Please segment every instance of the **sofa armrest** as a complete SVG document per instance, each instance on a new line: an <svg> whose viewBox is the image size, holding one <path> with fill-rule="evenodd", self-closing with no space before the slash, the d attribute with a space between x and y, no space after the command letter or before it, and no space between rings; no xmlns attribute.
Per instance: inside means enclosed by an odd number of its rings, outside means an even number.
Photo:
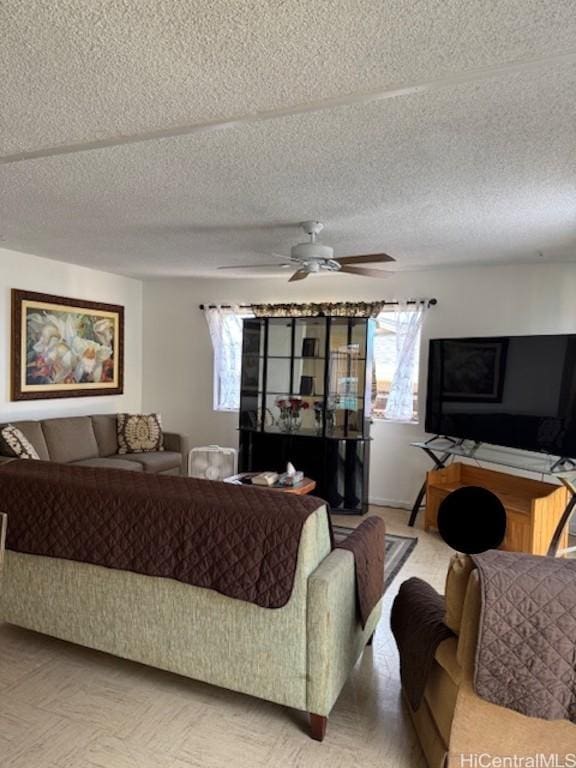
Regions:
<svg viewBox="0 0 576 768"><path fill-rule="evenodd" d="M7 530L7 523L8 517L6 513L0 513L0 593L2 589L2 583L4 566L5 554L5 550Z"/></svg>
<svg viewBox="0 0 576 768"><path fill-rule="evenodd" d="M470 574L468 581L462 615L461 627L457 649L457 660L463 671L465 677L470 680L474 677L476 649L478 638L482 602L479 572L475 568Z"/></svg>
<svg viewBox="0 0 576 768"><path fill-rule="evenodd" d="M308 578L307 617L307 707L309 712L324 716L328 715L337 699L351 671L375 629L381 614L382 600L374 608L363 631L357 613L354 557L351 552L341 549L334 549Z"/></svg>
<svg viewBox="0 0 576 768"><path fill-rule="evenodd" d="M192 443L191 439L189 436L176 433L164 432L163 435L165 451L166 450L180 453L182 458L181 469L181 475L187 475L188 471L188 456Z"/></svg>
<svg viewBox="0 0 576 768"><path fill-rule="evenodd" d="M458 553L452 556L446 577L445 590L445 612L444 623L457 635L460 633L461 623L469 577L474 567L472 559L468 556L463 554Z"/></svg>
<svg viewBox="0 0 576 768"><path fill-rule="evenodd" d="M4 513L0 513L0 580L1 578L1 573L4 560L5 547L7 527L7 515Z"/></svg>

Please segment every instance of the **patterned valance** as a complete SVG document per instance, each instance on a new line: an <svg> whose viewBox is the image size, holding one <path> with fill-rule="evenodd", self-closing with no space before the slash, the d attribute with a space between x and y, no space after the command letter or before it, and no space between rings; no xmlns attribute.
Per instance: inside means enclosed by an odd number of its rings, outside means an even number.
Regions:
<svg viewBox="0 0 576 768"><path fill-rule="evenodd" d="M427 306L436 304L436 300L418 299L405 302L389 301L360 302L314 303L296 303L252 304L251 309L256 317L314 317L321 316L362 317L376 317L383 311L392 309L402 303L413 305L423 304Z"/></svg>

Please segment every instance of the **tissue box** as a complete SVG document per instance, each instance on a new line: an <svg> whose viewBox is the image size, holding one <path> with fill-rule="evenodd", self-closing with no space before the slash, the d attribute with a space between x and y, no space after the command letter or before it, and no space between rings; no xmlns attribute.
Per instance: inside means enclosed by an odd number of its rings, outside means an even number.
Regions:
<svg viewBox="0 0 576 768"><path fill-rule="evenodd" d="M304 475L302 471L296 471L294 475L289 475L286 473L279 478L278 484L284 486L288 487L292 487L303 481Z"/></svg>

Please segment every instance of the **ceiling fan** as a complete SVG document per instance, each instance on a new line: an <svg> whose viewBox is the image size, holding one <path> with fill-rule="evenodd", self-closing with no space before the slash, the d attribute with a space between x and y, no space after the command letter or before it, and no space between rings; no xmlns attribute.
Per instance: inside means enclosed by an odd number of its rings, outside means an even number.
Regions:
<svg viewBox="0 0 576 768"><path fill-rule="evenodd" d="M389 277L393 273L382 270L362 267L355 265L392 262L396 260L384 253L356 255L334 258L334 248L316 241L324 226L320 221L311 221L301 222L301 227L310 238L308 242L300 243L292 247L290 256L276 255L285 263L264 264L240 266L219 266L219 270L232 270L251 269L259 267L296 268L289 280L290 282L302 280L313 274L321 272L339 272L363 276L380 278Z"/></svg>

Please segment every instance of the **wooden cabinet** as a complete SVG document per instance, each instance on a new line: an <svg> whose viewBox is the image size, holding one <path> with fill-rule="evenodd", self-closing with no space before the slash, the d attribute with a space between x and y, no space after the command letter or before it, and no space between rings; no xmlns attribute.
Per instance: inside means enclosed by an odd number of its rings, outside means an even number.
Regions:
<svg viewBox="0 0 576 768"><path fill-rule="evenodd" d="M509 551L524 552L539 555L546 555L552 536L566 506L568 493L564 487L536 480L508 474L457 462L439 470L430 471L427 475L425 529L437 528L437 520L438 508L445 497L454 490L467 486L478 486L491 491L498 497L505 507L507 518L506 536L500 548ZM568 546L568 532L566 528L559 545L560 549Z"/></svg>

